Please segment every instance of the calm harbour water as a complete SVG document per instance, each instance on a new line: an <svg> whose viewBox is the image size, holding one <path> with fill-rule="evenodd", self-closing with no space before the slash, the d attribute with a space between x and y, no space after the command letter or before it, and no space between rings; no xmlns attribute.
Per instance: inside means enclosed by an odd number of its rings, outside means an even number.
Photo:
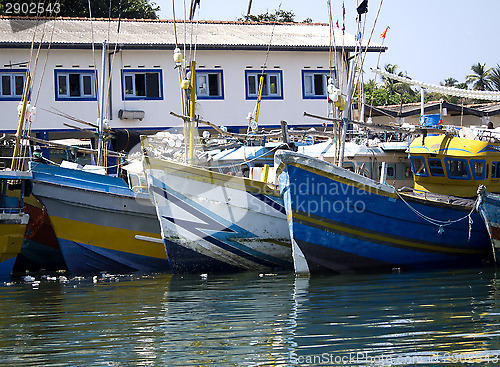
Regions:
<svg viewBox="0 0 500 367"><path fill-rule="evenodd" d="M264 274L252 273L199 276L157 275L75 279L69 278L67 282L37 278L41 283L21 281L0 288L0 345L1 365L12 366L188 366L213 364L233 366L288 365L442 365L498 365L500 361L500 279L493 268L464 270L370 275L297 277L292 273Z"/></svg>

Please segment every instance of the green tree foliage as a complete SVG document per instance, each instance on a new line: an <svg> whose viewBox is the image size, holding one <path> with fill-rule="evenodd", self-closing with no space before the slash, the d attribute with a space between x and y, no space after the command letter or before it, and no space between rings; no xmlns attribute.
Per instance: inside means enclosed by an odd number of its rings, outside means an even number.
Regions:
<svg viewBox="0 0 500 367"><path fill-rule="evenodd" d="M154 3L147 0L90 0L92 17L101 18L118 18L120 14L123 19L129 18L144 19L158 19L156 12L161 9ZM58 12L49 14L42 14L46 16L81 17L89 17L89 0L46 0L45 3L59 3ZM7 7L6 4L9 3L29 4L35 2L35 0L0 0L0 14L5 15L25 15L36 16L36 13L20 14L6 14ZM40 0L41 4L45 1ZM25 6L24 9L30 9ZM110 11L110 4L111 6L111 14Z"/></svg>
<svg viewBox="0 0 500 367"><path fill-rule="evenodd" d="M496 67L497 68L492 68L491 71L489 75L489 80L491 89L494 90L500 91L500 66L498 63Z"/></svg>
<svg viewBox="0 0 500 367"><path fill-rule="evenodd" d="M486 69L486 64L482 64L478 62L479 63L472 65L471 69L473 73L466 76L466 80L467 84L472 84L472 89L484 91L485 90L490 90L489 75L492 69Z"/></svg>
<svg viewBox="0 0 500 367"><path fill-rule="evenodd" d="M265 14L253 15L249 15L248 17L238 18L238 21L242 21L265 22L291 22L291 23L295 22L295 14L291 11L280 10L276 10L275 13L269 13L267 10Z"/></svg>

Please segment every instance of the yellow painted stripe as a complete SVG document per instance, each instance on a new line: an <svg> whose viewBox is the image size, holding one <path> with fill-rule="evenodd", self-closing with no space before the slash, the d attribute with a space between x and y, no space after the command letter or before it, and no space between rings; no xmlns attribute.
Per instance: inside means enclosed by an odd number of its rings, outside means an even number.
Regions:
<svg viewBox="0 0 500 367"><path fill-rule="evenodd" d="M379 232L369 232L358 227L355 228L339 225L329 222L313 218L300 214L294 212L292 217L296 220L313 224L320 227L327 228L335 232L344 232L359 237L367 238L373 242L382 242L402 246L407 248L425 250L435 252L442 252L466 254L481 254L484 252L480 250L453 248L448 248L444 246L428 244L410 241L400 238L391 237L385 236Z"/></svg>
<svg viewBox="0 0 500 367"><path fill-rule="evenodd" d="M94 246L128 253L162 259L167 259L166 252L163 244L138 240L134 237L137 235L162 239L158 234L99 225L82 222L59 217L50 216L57 237L63 239Z"/></svg>
<svg viewBox="0 0 500 367"><path fill-rule="evenodd" d="M8 260L15 257L20 253L23 240L26 229L26 224L12 224L2 223L0 226L0 262Z"/></svg>

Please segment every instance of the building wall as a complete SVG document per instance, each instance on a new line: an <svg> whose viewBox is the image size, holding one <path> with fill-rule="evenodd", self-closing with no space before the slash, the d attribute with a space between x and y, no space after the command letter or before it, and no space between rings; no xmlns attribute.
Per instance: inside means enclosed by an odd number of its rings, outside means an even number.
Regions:
<svg viewBox="0 0 500 367"><path fill-rule="evenodd" d="M181 95L178 70L174 69L173 52L162 50L123 50L108 58L112 63L110 90L110 127L115 128L148 129L162 129L181 125L181 120L170 115L171 111L181 113ZM55 99L55 83L54 70L91 70L96 68L99 82L101 78L101 45L96 45L95 55L91 50L65 49L50 49L47 60L47 50L40 50L36 71L31 70L34 80L31 99L37 108L36 118L32 123L32 131L71 131L63 123L85 128L89 127L51 113L57 110L84 121L95 124L98 116L98 101L60 101ZM224 100L196 100L197 113L201 118L230 128L243 127L248 125L247 115L255 109L256 101L245 99L245 70L260 70L266 59L266 51L237 51L223 50L211 51L201 50L196 53L197 70L223 70ZM260 108L259 126L279 126L281 120L286 120L291 126L306 125L320 125L321 121L302 116L304 111L325 116L327 112L327 99L304 99L302 93L302 70L329 70L329 56L327 52L280 51L270 52L267 58L267 70L282 70L283 99L275 100L262 100ZM131 69L162 69L162 100L123 100L121 72ZM0 132L15 131L17 126L17 108L20 101L9 101L1 100L0 104L3 114ZM3 49L0 55L1 65L21 63L29 60L30 51L25 49ZM121 110L144 110L144 120L120 120L117 113ZM1 67L4 71L9 68Z"/></svg>

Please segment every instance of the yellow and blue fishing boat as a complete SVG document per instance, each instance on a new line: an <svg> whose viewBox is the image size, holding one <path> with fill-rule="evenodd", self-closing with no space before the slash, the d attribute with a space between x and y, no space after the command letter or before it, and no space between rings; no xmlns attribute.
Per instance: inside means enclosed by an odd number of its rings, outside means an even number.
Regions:
<svg viewBox="0 0 500 367"><path fill-rule="evenodd" d="M0 281L9 281L13 267L17 257L20 252L29 218L29 215L24 212L24 203L25 189L32 175L28 172L12 171L0 171ZM8 186L15 186L20 194L16 197L7 195L7 191L12 195L13 190L8 190Z"/></svg>
<svg viewBox="0 0 500 367"><path fill-rule="evenodd" d="M477 129L463 128L456 134L441 134L417 137L411 144L409 150L414 178L414 189L422 191L462 197L476 197L479 184L486 186L490 192L500 192L500 131L489 129Z"/></svg>
<svg viewBox="0 0 500 367"><path fill-rule="evenodd" d="M474 210L474 200L427 193L403 192L390 185L380 183L335 165L297 153L288 151L278 151L275 156L275 165L279 165L279 186L285 206L292 245L295 272L304 273L323 271L339 273L374 271L390 271L394 268L410 269L435 268L478 265L492 257L486 227Z"/></svg>

